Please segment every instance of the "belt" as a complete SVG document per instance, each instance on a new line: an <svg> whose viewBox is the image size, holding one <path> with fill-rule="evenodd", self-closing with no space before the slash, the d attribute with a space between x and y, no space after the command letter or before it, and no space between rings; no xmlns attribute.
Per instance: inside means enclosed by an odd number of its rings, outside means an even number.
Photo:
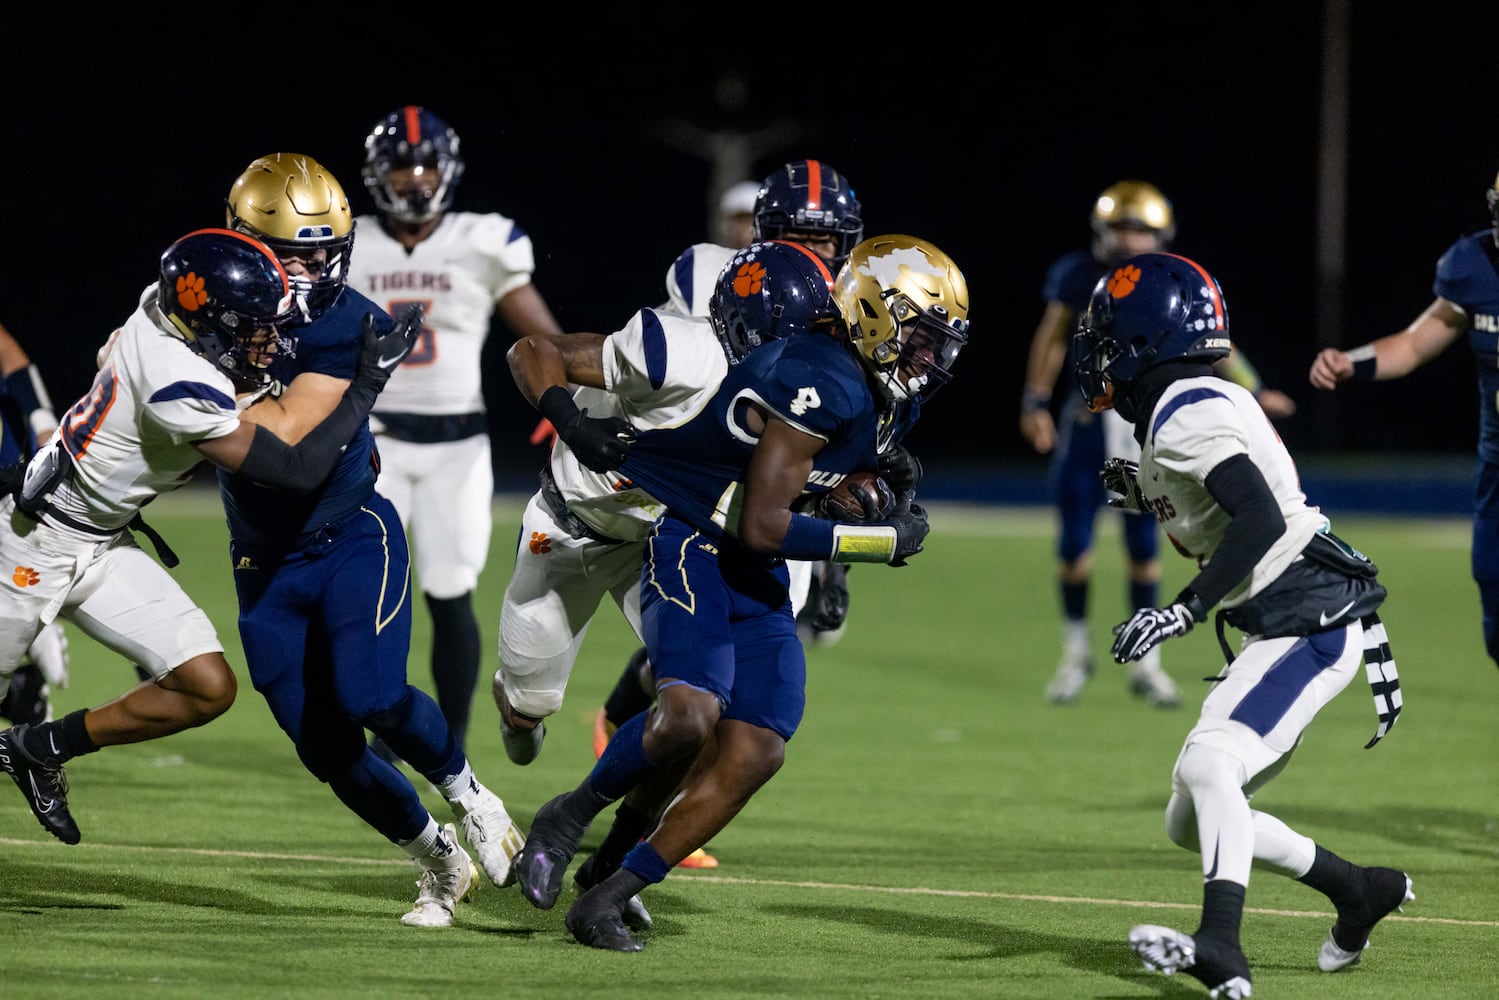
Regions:
<svg viewBox="0 0 1499 1000"><path fill-rule="evenodd" d="M606 535L592 528L569 509L556 483L548 463L542 467L540 474L540 494L544 504L555 521L571 535L581 538L586 538L607 544L620 544L621 540Z"/></svg>

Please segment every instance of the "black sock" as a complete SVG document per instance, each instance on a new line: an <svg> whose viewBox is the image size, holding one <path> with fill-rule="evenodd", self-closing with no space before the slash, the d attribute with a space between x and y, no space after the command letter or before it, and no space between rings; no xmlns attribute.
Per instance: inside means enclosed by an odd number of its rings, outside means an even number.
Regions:
<svg viewBox="0 0 1499 1000"><path fill-rule="evenodd" d="M87 710L79 709L58 720L38 724L29 728L23 741L26 750L34 758L52 766L59 766L77 756L97 751L99 748L88 735L84 720Z"/></svg>
<svg viewBox="0 0 1499 1000"><path fill-rule="evenodd" d="M623 672L605 701L604 706L606 718L617 727L650 707L653 700L653 692L648 691L641 683L641 670L647 659L647 650L642 646L630 658Z"/></svg>
<svg viewBox="0 0 1499 1000"><path fill-rule="evenodd" d="M589 779L585 778L581 784L571 792L564 795L558 802L557 807L562 819L585 831L595 817L613 801L594 790Z"/></svg>
<svg viewBox="0 0 1499 1000"><path fill-rule="evenodd" d="M612 910L622 912L630 899L650 884L647 880L631 871L620 869L596 887L600 906L607 906Z"/></svg>
<svg viewBox="0 0 1499 1000"><path fill-rule="evenodd" d="M591 872L595 884L619 870L625 856L653 827L653 818L632 807L626 802L622 802L615 814L614 822L593 857Z"/></svg>
<svg viewBox="0 0 1499 1000"><path fill-rule="evenodd" d="M1224 879L1217 879L1204 884L1201 923L1193 936L1205 935L1231 945L1236 949L1240 948L1240 929L1246 890L1243 885Z"/></svg>
<svg viewBox="0 0 1499 1000"><path fill-rule="evenodd" d="M1064 613L1068 621L1081 621L1086 619L1088 591L1088 582L1060 584Z"/></svg>
<svg viewBox="0 0 1499 1000"><path fill-rule="evenodd" d="M426 595L426 601L432 622L431 667L437 701L459 746L464 746L480 663L480 631L472 607L471 592L452 599L439 599Z"/></svg>
<svg viewBox="0 0 1499 1000"><path fill-rule="evenodd" d="M1357 866L1319 845L1315 846L1315 857L1312 865L1306 874L1300 877L1300 881L1322 893L1337 906L1349 901L1357 892L1357 882L1355 877Z"/></svg>

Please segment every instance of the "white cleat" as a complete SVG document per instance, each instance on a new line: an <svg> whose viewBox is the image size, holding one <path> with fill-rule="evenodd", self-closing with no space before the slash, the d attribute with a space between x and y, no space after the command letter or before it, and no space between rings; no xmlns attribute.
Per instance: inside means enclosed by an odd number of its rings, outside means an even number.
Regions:
<svg viewBox="0 0 1499 1000"><path fill-rule="evenodd" d="M452 824L447 824L443 827L452 845L452 852L445 858L432 858L418 860L423 870L417 882L418 894L413 909L401 918L402 925L421 927L447 927L452 925L457 904L469 898L478 888L478 870L471 858L457 842L456 833Z"/></svg>
<svg viewBox="0 0 1499 1000"><path fill-rule="evenodd" d="M513 860L524 844L525 835L509 816L500 798L483 785L478 785L478 790L469 808L465 809L456 800L451 804L460 823L464 838L473 850L486 875L493 885L503 888L515 882L516 876Z"/></svg>
<svg viewBox="0 0 1499 1000"><path fill-rule="evenodd" d="M1091 658L1084 656L1064 656L1045 692L1047 699L1055 703L1068 703L1074 701L1079 695L1094 671Z"/></svg>
<svg viewBox="0 0 1499 1000"><path fill-rule="evenodd" d="M1175 708L1180 706L1182 698L1178 687L1162 667L1159 649L1153 649L1131 666L1128 677L1131 692L1153 706L1163 708Z"/></svg>

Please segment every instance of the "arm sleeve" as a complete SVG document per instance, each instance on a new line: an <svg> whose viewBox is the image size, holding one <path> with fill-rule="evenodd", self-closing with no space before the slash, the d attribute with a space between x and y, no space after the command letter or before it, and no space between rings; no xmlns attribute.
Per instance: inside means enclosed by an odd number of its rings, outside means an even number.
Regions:
<svg viewBox="0 0 1499 1000"><path fill-rule="evenodd" d="M1210 609L1247 576L1285 530L1285 519L1273 494L1260 471L1247 454L1240 453L1227 458L1213 468L1204 481L1204 486L1223 510L1231 516L1231 521L1211 559L1187 588L1201 600L1203 608Z"/></svg>
<svg viewBox="0 0 1499 1000"><path fill-rule="evenodd" d="M368 415L375 393L360 390L357 383L347 390L337 407L296 445L288 445L265 427L257 426L254 438L237 473L268 487L298 493L310 493L327 478L345 447Z"/></svg>

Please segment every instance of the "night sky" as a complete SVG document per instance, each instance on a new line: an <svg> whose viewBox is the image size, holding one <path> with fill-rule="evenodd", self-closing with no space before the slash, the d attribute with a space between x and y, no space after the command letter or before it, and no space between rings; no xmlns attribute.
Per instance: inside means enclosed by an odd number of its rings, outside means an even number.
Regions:
<svg viewBox="0 0 1499 1000"><path fill-rule="evenodd" d="M846 174L863 203L867 233L908 232L934 242L956 260L971 284L973 341L909 443L933 463L1041 463L1018 435L1018 401L1045 268L1056 255L1088 241L1087 214L1098 191L1126 176L1152 180L1175 202L1178 250L1201 261L1224 285L1234 338L1266 379L1302 405L1279 429L1297 455L1350 450L1473 454L1477 406L1471 358L1461 344L1403 381L1315 395L1305 374L1319 345L1353 346L1403 327L1430 302L1434 261L1458 234L1487 224L1484 194L1499 168L1499 128L1494 125L1499 19L1490 5L1437 2L1397 16L1362 7L1347 20L1346 120L1324 119L1321 69L1329 38L1320 4L1270 4L1236 16L1148 7L1157 25L1116 6L1032 13L1033 25L968 24L953 11L858 16L831 7L805 20L750 7L740 25L693 32L665 22L590 19L585 39L566 20L502 37L449 19L442 30L483 41L416 45L434 26L390 22L376 40L323 41L311 23L283 25L284 61L240 31L218 41L180 39L162 24L151 47L83 59L87 46L49 25L11 24L11 107L0 122L8 277L0 317L42 368L60 409L88 388L95 349L130 312L166 246L190 229L223 223L223 199L233 179L254 157L277 150L309 153L335 172L360 214L373 209L360 180L364 135L384 113L406 103L425 104L459 131L468 166L455 207L510 215L533 237L539 261L535 281L565 329L613 331L638 307L661 301L665 270L681 247L705 238L716 138L741 142L754 180L791 158L820 157ZM497 465L533 472L542 455L524 443L535 418L517 394L501 359L511 335L499 326L486 354ZM1319 251L1319 185L1327 174L1346 205L1343 253ZM1345 171L1327 170L1323 133L1343 137ZM738 99L724 97L726 79L742 81Z"/></svg>

